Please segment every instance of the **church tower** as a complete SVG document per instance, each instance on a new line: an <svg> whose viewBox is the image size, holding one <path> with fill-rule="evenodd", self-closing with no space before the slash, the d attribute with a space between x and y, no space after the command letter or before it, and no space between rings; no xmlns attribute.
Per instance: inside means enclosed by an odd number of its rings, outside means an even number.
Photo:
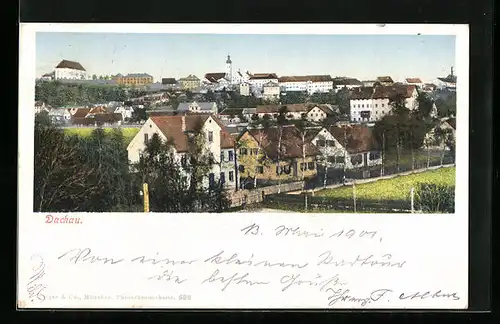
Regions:
<svg viewBox="0 0 500 324"><path fill-rule="evenodd" d="M230 58L230 55L227 56L226 65L226 79L230 82L228 83L233 84L232 64L232 62Z"/></svg>

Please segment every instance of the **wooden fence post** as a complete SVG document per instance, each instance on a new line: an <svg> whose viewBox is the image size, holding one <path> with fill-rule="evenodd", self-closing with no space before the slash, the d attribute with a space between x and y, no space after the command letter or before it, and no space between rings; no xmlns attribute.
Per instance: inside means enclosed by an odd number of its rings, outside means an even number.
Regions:
<svg viewBox="0 0 500 324"><path fill-rule="evenodd" d="M356 213L356 191L355 182L353 179L353 186L352 184L353 192L353 201L354 213Z"/></svg>
<svg viewBox="0 0 500 324"><path fill-rule="evenodd" d="M411 206L411 213L414 213L414 188L413 186L410 190Z"/></svg>

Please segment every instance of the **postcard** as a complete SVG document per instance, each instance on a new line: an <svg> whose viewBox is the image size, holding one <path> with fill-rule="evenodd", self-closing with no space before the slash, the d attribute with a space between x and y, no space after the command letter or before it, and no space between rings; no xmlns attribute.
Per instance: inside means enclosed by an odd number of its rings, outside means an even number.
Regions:
<svg viewBox="0 0 500 324"><path fill-rule="evenodd" d="M468 307L468 25L278 24L29 24L20 25L19 167L17 307L21 309L464 309Z"/></svg>

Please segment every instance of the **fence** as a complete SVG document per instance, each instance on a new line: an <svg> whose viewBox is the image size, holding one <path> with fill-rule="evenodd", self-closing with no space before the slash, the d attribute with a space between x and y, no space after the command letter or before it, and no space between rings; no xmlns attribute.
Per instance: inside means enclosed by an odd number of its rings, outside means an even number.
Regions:
<svg viewBox="0 0 500 324"><path fill-rule="evenodd" d="M278 185L267 186L249 190L245 189L240 190L232 193L230 198L231 200L231 207L246 206L244 205L250 204L259 203L263 201L268 195L280 193L284 193L292 191L303 190L304 182L291 182Z"/></svg>
<svg viewBox="0 0 500 324"><path fill-rule="evenodd" d="M455 157L448 153L443 158L442 164L440 157L436 158L435 156L427 162L427 161L418 160L413 163L406 161L398 165L392 161L383 165L373 166L364 168L347 170L337 169L332 169L330 168L326 170L320 166L318 166L318 174L313 178L306 181L305 185L305 189L309 190L313 190L317 188L322 188L334 185L339 185L344 183L344 178L347 179L360 180L377 178L390 175L404 174L408 172L415 172L418 170L425 170L447 165L453 165L455 162Z"/></svg>

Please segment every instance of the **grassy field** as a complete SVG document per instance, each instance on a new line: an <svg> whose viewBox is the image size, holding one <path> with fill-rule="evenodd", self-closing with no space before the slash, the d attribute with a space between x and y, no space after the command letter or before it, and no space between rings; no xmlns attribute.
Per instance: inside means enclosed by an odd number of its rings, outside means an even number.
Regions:
<svg viewBox="0 0 500 324"><path fill-rule="evenodd" d="M361 199L386 200L400 200L409 199L410 195L410 189L415 186L418 182L434 183L438 184L455 185L455 167L449 167L403 176L398 176L394 178L385 180L380 180L364 184L356 185L356 198ZM344 199L348 199L352 198L353 190L351 186L322 190L315 193L315 196L320 196Z"/></svg>
<svg viewBox="0 0 500 324"><path fill-rule="evenodd" d="M83 128L67 128L64 130L67 135L89 136L91 133L95 128L85 128L81 127ZM122 128L122 130L125 140L127 144L133 139L135 135L139 132L140 128L132 128L126 127L128 128ZM104 128L105 132L110 132L114 129L112 128Z"/></svg>

